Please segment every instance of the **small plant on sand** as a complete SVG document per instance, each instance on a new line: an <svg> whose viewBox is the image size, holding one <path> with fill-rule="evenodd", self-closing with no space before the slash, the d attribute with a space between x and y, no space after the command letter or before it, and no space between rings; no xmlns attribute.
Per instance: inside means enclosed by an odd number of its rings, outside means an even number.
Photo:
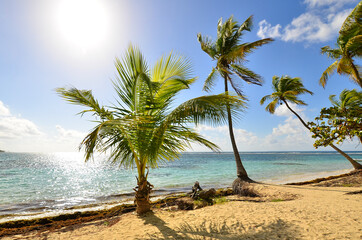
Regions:
<svg viewBox="0 0 362 240"><path fill-rule="evenodd" d="M175 97L181 91L189 88L196 78L191 76L191 69L189 61L184 58L170 54L161 58L151 70L138 49L130 46L123 60L116 59L117 78L113 82L117 97L116 102L113 106L101 106L90 90L84 90L59 88L56 90L60 96L70 103L82 106L86 108L79 114L90 113L96 118L96 125L84 139L80 147L85 149L85 161L91 160L96 151L107 154L110 162L129 168L136 168L138 173L135 199L137 213L142 214L150 211L150 193L153 187L148 181L148 169L157 167L160 162L170 161L179 158L180 152L186 150L192 142L203 145L214 151L220 150L217 146L204 138L191 128L189 124L210 123L214 125L227 123L227 112L226 105L233 112L237 112L244 107L244 101L237 97L226 94L203 96L189 100L177 106L175 104Z"/></svg>
<svg viewBox="0 0 362 240"><path fill-rule="evenodd" d="M281 202L285 200L281 199L277 198L279 199L272 199L271 202Z"/></svg>
<svg viewBox="0 0 362 240"><path fill-rule="evenodd" d="M213 204L222 204L228 202L228 200L224 197L218 197L213 199Z"/></svg>

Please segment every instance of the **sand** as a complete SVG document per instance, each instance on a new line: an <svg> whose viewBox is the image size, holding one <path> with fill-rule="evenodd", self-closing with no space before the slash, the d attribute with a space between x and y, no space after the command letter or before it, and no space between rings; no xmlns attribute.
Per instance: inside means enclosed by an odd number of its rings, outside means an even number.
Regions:
<svg viewBox="0 0 362 240"><path fill-rule="evenodd" d="M349 192L362 191L362 187L333 187L297 186L259 184L255 187L263 194L270 195L269 199L261 199L257 200L235 197L231 197L231 201L190 211L173 211L169 209L157 209L143 217L139 217L133 213L129 213L110 219L88 223L81 226L73 226L50 232L34 233L24 236L18 235L6 237L4 239L105 239L233 239L362 239L362 194L345 194ZM279 196L283 199L295 199L281 201L277 198L272 199Z"/></svg>

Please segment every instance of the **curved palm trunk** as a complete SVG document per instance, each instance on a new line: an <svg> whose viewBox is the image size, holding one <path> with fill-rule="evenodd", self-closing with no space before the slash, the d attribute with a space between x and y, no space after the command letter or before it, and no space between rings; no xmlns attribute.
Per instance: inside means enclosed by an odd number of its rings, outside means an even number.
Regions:
<svg viewBox="0 0 362 240"><path fill-rule="evenodd" d="M236 163L237 171L237 177L242 180L245 180L250 181L250 179L241 161L240 155L237 147L233 131L233 125L232 120L231 111L229 106L227 106L228 124L229 133L232 146L235 159ZM225 83L225 92L228 92L228 89L227 76L224 77Z"/></svg>
<svg viewBox="0 0 362 240"><path fill-rule="evenodd" d="M151 209L150 198L150 194L153 187L147 180L148 174L148 170L146 175L142 174L137 179L137 187L133 189L136 193L135 196L136 212L138 215L142 215L150 211Z"/></svg>
<svg viewBox="0 0 362 240"><path fill-rule="evenodd" d="M357 82L357 83L361 88L362 86L362 80L360 76L359 77L359 72L355 65L354 64L352 60L351 64L352 70L356 78Z"/></svg>
<svg viewBox="0 0 362 240"><path fill-rule="evenodd" d="M347 159L357 171L357 169L362 169L362 165L357 162L358 161L353 160L350 156L340 149L331 143L328 145L330 146L339 153ZM309 130L311 129L304 121L295 111L291 109L287 102L288 101L283 100L283 101L286 105L289 110L295 115L296 115L303 125ZM316 135L319 137L321 136Z"/></svg>

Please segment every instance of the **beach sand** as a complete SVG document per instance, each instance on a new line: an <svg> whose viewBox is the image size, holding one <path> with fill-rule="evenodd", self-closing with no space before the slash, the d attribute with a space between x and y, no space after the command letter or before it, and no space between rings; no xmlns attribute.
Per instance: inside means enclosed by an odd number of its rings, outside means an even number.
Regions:
<svg viewBox="0 0 362 240"><path fill-rule="evenodd" d="M255 189L269 198L248 198L230 197L230 201L190 211L173 211L169 208L157 209L143 217L139 217L132 212L108 219L86 223L81 225L68 227L52 231L47 231L39 233L33 232L27 235L16 235L4 237L4 239L108 239L362 239L362 233L362 187L324 187L308 185L300 186L257 184ZM345 194L353 191L357 194ZM294 200L280 200L280 199L293 199Z"/></svg>

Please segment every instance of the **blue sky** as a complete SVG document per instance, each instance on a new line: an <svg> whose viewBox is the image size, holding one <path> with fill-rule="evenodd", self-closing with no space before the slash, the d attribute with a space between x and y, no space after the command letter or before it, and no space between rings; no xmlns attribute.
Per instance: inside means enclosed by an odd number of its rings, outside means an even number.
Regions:
<svg viewBox="0 0 362 240"><path fill-rule="evenodd" d="M262 47L249 56L246 66L262 76L265 82L262 87L244 84L244 91L249 99L249 107L240 121L235 124L235 133L240 151L284 151L313 150L313 141L297 120L282 105L274 115L267 113L259 103L261 97L271 93L271 80L274 75L288 75L302 78L306 87L316 94L302 97L309 105L305 107L295 107L306 120L313 120L322 107L329 106L328 95L337 94L344 89L359 88L345 76L333 75L324 90L318 83L321 73L333 62L320 54L320 48L327 45L334 46L338 31L344 19L359 1L353 0L339 0L271 1L265 0L243 1L179 1L155 0L151 1L81 0L34 0L30 1L12 0L1 0L0 8L0 148L8 151L33 152L75 151L83 137L95 124L75 114L81 109L66 103L55 94L54 89L58 87L73 86L82 89L92 89L96 97L105 105L114 101L114 94L110 80L115 76L114 60L116 56L121 57L130 43L138 45L151 65L162 55L172 51L187 57L192 61L194 73L199 78L192 88L178 97L179 102L205 94L202 90L203 82L215 64L201 49L196 37L198 32L215 38L218 18L226 19L231 15L241 23L251 15L255 16L253 30L245 34L242 41L254 41L264 37L273 37L276 41ZM199 126L198 130L209 139L220 145L225 152L231 150L226 127ZM342 150L362 150L356 141L343 143ZM215 87L214 93L223 92L220 84ZM204 151L198 146L194 146L194 151ZM327 148L319 150L332 150Z"/></svg>

